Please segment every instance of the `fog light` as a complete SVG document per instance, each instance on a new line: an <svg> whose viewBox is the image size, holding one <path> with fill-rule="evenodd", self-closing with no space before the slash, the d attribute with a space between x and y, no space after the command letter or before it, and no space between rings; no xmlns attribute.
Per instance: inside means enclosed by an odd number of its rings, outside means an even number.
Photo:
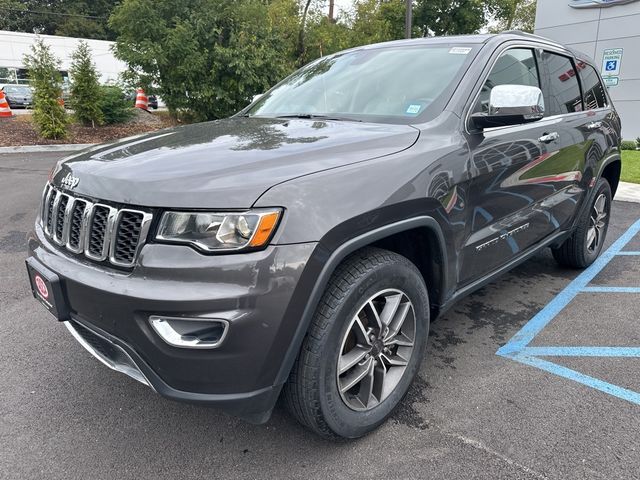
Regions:
<svg viewBox="0 0 640 480"><path fill-rule="evenodd" d="M206 349L212 349L221 345L225 338L228 330L229 325L228 321L219 319L150 316L149 320L151 325L155 331L164 341L170 345L181 348Z"/></svg>

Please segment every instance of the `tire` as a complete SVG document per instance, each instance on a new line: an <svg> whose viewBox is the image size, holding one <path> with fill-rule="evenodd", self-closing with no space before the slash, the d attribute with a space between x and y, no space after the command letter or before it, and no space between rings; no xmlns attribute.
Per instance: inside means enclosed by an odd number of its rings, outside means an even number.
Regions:
<svg viewBox="0 0 640 480"><path fill-rule="evenodd" d="M421 364L429 331L429 299L424 281L416 266L404 257L389 251L368 247L348 257L335 271L320 301L283 393L284 404L299 422L321 436L330 439L361 437L381 425L389 416L407 392ZM344 370L354 358L360 358L363 349L369 349L368 355L343 372L338 372L338 365ZM368 372L361 382L347 388L364 370ZM374 308L382 320L377 323ZM390 317L390 322L381 323Z"/></svg>
<svg viewBox="0 0 640 480"><path fill-rule="evenodd" d="M595 194L588 208L580 219L574 233L559 247L551 250L555 259L561 266L575 268L587 268L599 257L605 241L609 223L612 199L612 195L610 185L606 179L600 177L595 187Z"/></svg>

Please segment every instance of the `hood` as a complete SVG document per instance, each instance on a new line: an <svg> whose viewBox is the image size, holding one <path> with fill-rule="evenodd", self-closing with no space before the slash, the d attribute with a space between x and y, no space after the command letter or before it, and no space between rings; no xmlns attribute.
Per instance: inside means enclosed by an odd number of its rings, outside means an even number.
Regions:
<svg viewBox="0 0 640 480"><path fill-rule="evenodd" d="M139 206L182 208L248 208L271 186L304 175L394 153L409 147L417 140L419 130L407 125L386 125L341 121L294 119L236 118L168 129L93 148L67 158L57 168L53 181L58 187L68 174L79 179L72 191L92 198Z"/></svg>

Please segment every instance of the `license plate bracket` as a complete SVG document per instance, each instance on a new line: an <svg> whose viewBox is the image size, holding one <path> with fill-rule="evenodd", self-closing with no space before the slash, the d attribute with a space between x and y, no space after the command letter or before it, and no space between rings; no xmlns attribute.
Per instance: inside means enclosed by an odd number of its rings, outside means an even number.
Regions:
<svg viewBox="0 0 640 480"><path fill-rule="evenodd" d="M33 257L26 259L26 265L33 295L57 320L62 321L69 320L69 309L68 304L65 298L62 281L58 275L43 265Z"/></svg>

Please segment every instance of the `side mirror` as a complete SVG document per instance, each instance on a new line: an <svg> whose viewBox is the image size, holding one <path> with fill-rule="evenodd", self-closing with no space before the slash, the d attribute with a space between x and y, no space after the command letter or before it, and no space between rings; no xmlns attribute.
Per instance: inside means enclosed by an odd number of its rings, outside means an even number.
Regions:
<svg viewBox="0 0 640 480"><path fill-rule="evenodd" d="M484 128L517 125L537 121L543 118L545 110L544 100L542 92L538 87L519 85L499 85L492 88L490 95L488 113L476 113L471 116L474 125L478 128Z"/></svg>
<svg viewBox="0 0 640 480"><path fill-rule="evenodd" d="M252 103L260 99L264 94L263 92L262 94L258 94L254 95L251 101Z"/></svg>

